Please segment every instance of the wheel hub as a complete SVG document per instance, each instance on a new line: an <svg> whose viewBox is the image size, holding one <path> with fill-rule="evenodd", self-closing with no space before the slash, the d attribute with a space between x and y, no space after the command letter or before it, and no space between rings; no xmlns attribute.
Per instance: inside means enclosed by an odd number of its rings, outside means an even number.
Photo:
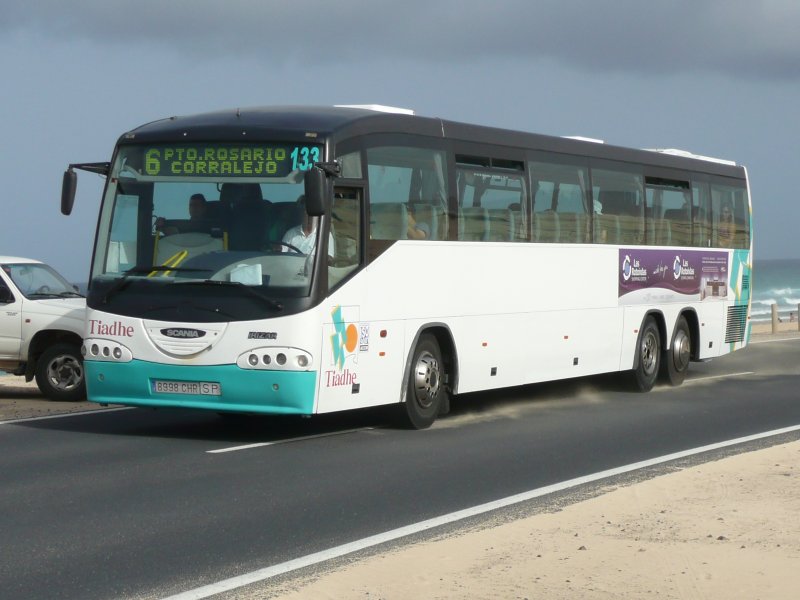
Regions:
<svg viewBox="0 0 800 600"><path fill-rule="evenodd" d="M438 362L434 356L428 352L424 352L420 354L414 370L414 379L415 399L419 406L423 408L429 408L436 398L439 392L440 384L440 367Z"/></svg>
<svg viewBox="0 0 800 600"><path fill-rule="evenodd" d="M48 366L48 377L52 384L57 388L65 391L74 389L80 384L82 377L82 368L79 362L72 357L62 356L54 359Z"/></svg>
<svg viewBox="0 0 800 600"><path fill-rule="evenodd" d="M688 368L691 353L690 340L685 331L679 330L676 334L672 351L673 364L678 371L682 371Z"/></svg>

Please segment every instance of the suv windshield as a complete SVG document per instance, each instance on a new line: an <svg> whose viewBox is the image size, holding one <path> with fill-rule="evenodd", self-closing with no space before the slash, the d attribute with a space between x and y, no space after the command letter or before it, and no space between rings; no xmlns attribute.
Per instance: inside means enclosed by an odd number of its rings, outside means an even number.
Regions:
<svg viewBox="0 0 800 600"><path fill-rule="evenodd" d="M57 272L47 265L39 263L20 263L18 264L4 264L0 266L26 298L33 299L60 297L81 297L81 294L77 293L74 287Z"/></svg>
<svg viewBox="0 0 800 600"><path fill-rule="evenodd" d="M303 174L321 159L319 146L291 144L223 144L208 143L121 146L113 165L100 221L92 273L93 285L115 286L114 293L146 286L193 282L192 286L181 286L186 294L203 296L205 288L218 289L221 282L251 287L267 298L306 297L310 292L312 264L319 243L318 219L306 216L303 194ZM332 245L325 241L326 250L332 253ZM124 286L119 285L120 277L126 280Z"/></svg>

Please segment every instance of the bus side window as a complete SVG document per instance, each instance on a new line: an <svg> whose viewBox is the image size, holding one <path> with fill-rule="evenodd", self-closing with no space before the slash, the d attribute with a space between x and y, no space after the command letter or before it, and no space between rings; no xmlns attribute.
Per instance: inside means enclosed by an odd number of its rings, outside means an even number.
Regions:
<svg viewBox="0 0 800 600"><path fill-rule="evenodd" d="M399 146L381 146L367 149L369 192L369 238L375 240L420 239L441 239L446 237L447 227L446 201L448 196L444 152L427 149Z"/></svg>
<svg viewBox="0 0 800 600"><path fill-rule="evenodd" d="M643 191L643 177L635 173L597 169L592 169L592 184L597 187L597 194L596 198L599 205L594 209L596 214L607 214L616 216L619 224L619 243L627 245L638 245L644 243L645 217Z"/></svg>
<svg viewBox="0 0 800 600"><path fill-rule="evenodd" d="M342 186L335 189L331 213L332 217L331 226L331 232L334 242L335 253L328 266L328 285L333 288L358 266L360 259L361 233L361 190Z"/></svg>
<svg viewBox="0 0 800 600"><path fill-rule="evenodd" d="M535 240L541 242L582 243L590 241L592 225L587 205L588 168L580 165L539 162L530 162L529 166L534 182L534 214Z"/></svg>
<svg viewBox="0 0 800 600"><path fill-rule="evenodd" d="M711 188L712 228L713 246L725 248L749 248L749 217L745 189L712 183Z"/></svg>
<svg viewBox="0 0 800 600"><path fill-rule="evenodd" d="M708 183L693 183L692 188L692 245L696 247L711 247L711 231L708 219L708 215L710 211L710 193Z"/></svg>

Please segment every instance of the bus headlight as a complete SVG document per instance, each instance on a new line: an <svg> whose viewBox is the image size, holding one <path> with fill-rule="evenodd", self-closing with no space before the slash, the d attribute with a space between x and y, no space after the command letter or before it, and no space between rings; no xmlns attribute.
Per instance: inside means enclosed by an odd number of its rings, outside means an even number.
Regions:
<svg viewBox="0 0 800 600"><path fill-rule="evenodd" d="M285 371L298 370L308 370L313 364L313 358L311 354L301 349L288 347L261 347L251 349L239 356L236 364L241 368L250 370L254 369L261 370L281 370Z"/></svg>

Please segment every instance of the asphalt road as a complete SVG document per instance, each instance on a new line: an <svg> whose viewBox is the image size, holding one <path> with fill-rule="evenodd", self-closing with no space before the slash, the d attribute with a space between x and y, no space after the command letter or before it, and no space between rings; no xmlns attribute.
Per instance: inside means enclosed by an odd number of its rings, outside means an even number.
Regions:
<svg viewBox="0 0 800 600"><path fill-rule="evenodd" d="M309 419L281 418L224 419L212 414L184 411L122 410L0 425L0 597L5 598L160 598L416 522L580 476L711 443L800 424L800 339L760 344L710 363L693 364L687 383L678 388L659 387L648 394L634 393L620 376L605 376L463 396L454 401L452 414L425 431L404 431L387 426L387 411L375 410Z"/></svg>

